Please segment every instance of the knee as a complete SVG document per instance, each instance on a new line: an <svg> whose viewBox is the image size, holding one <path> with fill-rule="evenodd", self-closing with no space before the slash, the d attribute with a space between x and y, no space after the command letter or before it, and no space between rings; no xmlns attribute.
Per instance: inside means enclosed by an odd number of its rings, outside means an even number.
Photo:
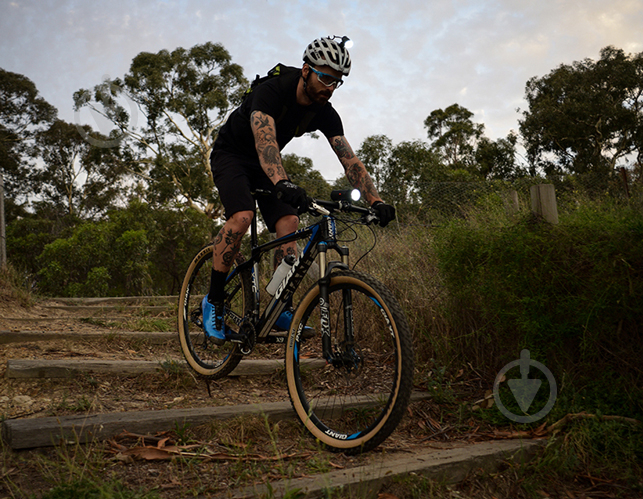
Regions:
<svg viewBox="0 0 643 499"><path fill-rule="evenodd" d="M254 216L254 211L241 211L235 213L230 217L228 219L225 226L235 229L235 231L245 232L249 227L251 223Z"/></svg>
<svg viewBox="0 0 643 499"><path fill-rule="evenodd" d="M296 231L299 225L299 217L295 215L287 215L277 220L276 227L277 233L281 234L285 234L290 233Z"/></svg>

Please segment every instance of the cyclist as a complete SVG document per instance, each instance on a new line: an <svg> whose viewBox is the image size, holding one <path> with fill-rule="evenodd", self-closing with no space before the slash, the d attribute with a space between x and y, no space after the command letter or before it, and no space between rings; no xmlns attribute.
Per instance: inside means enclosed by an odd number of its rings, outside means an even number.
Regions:
<svg viewBox="0 0 643 499"><path fill-rule="evenodd" d="M280 237L298 230L299 216L305 209L307 197L304 189L290 181L282 165L280 151L294 137L318 130L324 134L338 157L352 186L359 189L363 196L376 212L383 227L396 217L394 207L383 202L362 162L357 158L345 137L341 119L329 101L335 90L342 85L351 68L350 56L344 44L347 37L338 42L335 37L318 38L310 43L304 51L302 68L266 80L254 88L223 125L213 146L211 164L215 184L225 211L226 222L214 241L213 264L209 294L203 299L202 308L205 333L217 344L224 344L228 328L224 321L224 290L226 278L245 234L255 213L255 201L251 194L252 189L270 190L273 194L257 201L268 229ZM274 258L276 266L286 254L296 255L296 242L279 247ZM288 307L277 320L276 327L282 330L289 330L293 311Z"/></svg>

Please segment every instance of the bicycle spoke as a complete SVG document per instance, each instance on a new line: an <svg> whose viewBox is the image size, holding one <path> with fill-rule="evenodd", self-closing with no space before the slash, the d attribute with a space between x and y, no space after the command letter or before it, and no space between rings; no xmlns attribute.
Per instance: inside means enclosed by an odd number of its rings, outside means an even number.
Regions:
<svg viewBox="0 0 643 499"><path fill-rule="evenodd" d="M401 325L404 329L402 343L399 330L402 319L393 316L372 293L372 288L353 278L331 285L328 302L330 310L331 338L333 358L322 371L306 372L298 363L303 358L322 358L321 340L295 341L291 338L288 343L288 356L292 355L292 381L289 376L289 388L295 409L309 421L304 422L314 435L332 448L359 451L375 446L390 434L404 413L399 408L406 405L411 387L410 381L401 379L413 374L403 356L409 354L410 345L405 323ZM318 303L312 299L302 317L301 322L318 329L321 318ZM345 306L349 298L352 306Z"/></svg>

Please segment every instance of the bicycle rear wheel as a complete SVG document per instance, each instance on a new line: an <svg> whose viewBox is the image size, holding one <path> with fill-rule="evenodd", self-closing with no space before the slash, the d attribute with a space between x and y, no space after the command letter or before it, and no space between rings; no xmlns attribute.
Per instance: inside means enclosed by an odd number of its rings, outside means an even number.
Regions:
<svg viewBox="0 0 643 499"><path fill-rule="evenodd" d="M201 249L191 262L185 276L179 297L178 310L178 331L182 353L191 368L202 377L213 379L224 377L236 367L243 356L237 343L226 342L219 347L207 338L203 329L201 302L209 290L212 265L212 244ZM250 270L237 275L226 284L226 322L231 329L238 332L240 320L251 307L253 299ZM238 261L243 258L239 254ZM236 317L236 322L230 318Z"/></svg>
<svg viewBox="0 0 643 499"><path fill-rule="evenodd" d="M316 284L305 295L295 313L286 347L286 372L290 399L298 417L311 434L331 450L354 454L371 450L384 441L394 430L402 419L411 395L413 380L413 352L411 334L403 311L389 290L371 276L354 271L345 270L333 273L330 281L329 298L329 322L332 345L336 357L343 360L325 366L322 370L306 370L302 359L322 358L321 336L320 289ZM303 340L298 333L306 325L315 329L316 337L311 340ZM347 343L345 333L348 327L353 329L354 343Z"/></svg>

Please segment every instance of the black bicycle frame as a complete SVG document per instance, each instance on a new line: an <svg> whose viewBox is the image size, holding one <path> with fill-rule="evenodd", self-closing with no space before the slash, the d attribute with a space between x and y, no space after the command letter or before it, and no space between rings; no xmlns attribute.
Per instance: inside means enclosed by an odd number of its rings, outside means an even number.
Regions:
<svg viewBox="0 0 643 499"><path fill-rule="evenodd" d="M255 298L251 318L259 342L266 342L269 333L315 260L319 258L320 277L318 281L320 288L320 300L323 356L329 363L334 359L330 336L330 325L328 304L330 275L334 268L348 269L348 261L349 251L347 247L338 245L334 216L326 215L317 223L270 242L258 245L256 215L251 221L251 257L234 268L228 277L228 282L238 274L250 270L252 277L252 285ZM262 315L260 309L260 293L258 275L258 265L264 254L281 245L308 238L308 243L278 288ZM350 292L344 292L344 309L346 330L345 342L350 345L353 343L352 326L352 312ZM329 249L335 250L341 256L341 262L335 261L328 263L326 255ZM239 325L248 318L240 317L231 313L233 321Z"/></svg>

